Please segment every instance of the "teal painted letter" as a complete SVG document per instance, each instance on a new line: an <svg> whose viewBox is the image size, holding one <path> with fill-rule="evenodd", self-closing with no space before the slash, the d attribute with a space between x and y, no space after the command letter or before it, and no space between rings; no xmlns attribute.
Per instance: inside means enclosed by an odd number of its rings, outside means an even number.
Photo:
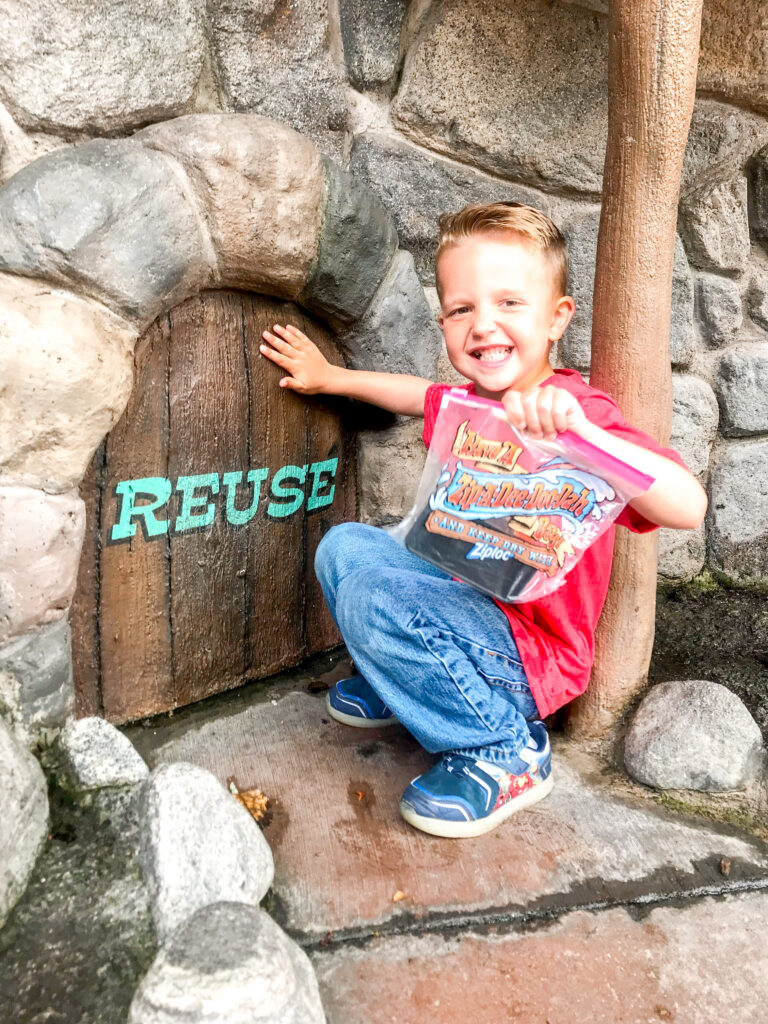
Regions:
<svg viewBox="0 0 768 1024"><path fill-rule="evenodd" d="M169 524L167 520L156 519L153 513L167 502L171 494L171 483L167 478L153 477L118 482L115 493L122 497L119 521L113 527L110 538L110 543L132 538L136 532L136 523L131 521L134 517L143 517L142 527L145 537L150 538L167 533ZM151 495L154 500L149 503L137 507L135 503L138 495Z"/></svg>
<svg viewBox="0 0 768 1024"><path fill-rule="evenodd" d="M245 525L252 519L257 510L260 499L262 485L267 478L269 472L267 468L260 468L247 473L247 483L253 486L252 502L249 508L241 510L235 508L236 489L242 480L242 471L225 473L222 478L222 484L226 491L226 518L229 523L236 526Z"/></svg>
<svg viewBox="0 0 768 1024"><path fill-rule="evenodd" d="M178 533L197 528L201 528L209 525L213 522L215 515L215 504L207 501L207 496L194 494L198 488L208 488L215 496L219 491L219 476L215 473L179 477L176 484L176 490L182 492L182 501L180 511L174 525L174 531ZM194 511L204 505L207 505L205 512Z"/></svg>
<svg viewBox="0 0 768 1024"><path fill-rule="evenodd" d="M336 473L338 465L338 458L313 463L308 469L312 476L312 489L307 501L307 507L308 511L328 505L332 503L335 491L335 484L331 483ZM330 489L324 495L320 492L330 483Z"/></svg>
<svg viewBox="0 0 768 1024"><path fill-rule="evenodd" d="M304 501L304 490L298 487L282 487L282 481L287 478L295 478L299 483L303 483L306 477L307 465L301 467L293 465L286 465L277 471L272 479L271 492L274 498L288 498L288 501L270 502L267 509L267 514L274 518L284 518L296 512Z"/></svg>

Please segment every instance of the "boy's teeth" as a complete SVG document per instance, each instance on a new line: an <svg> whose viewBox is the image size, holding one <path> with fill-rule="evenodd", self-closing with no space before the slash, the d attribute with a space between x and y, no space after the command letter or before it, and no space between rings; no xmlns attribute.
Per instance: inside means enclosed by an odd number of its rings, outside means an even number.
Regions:
<svg viewBox="0 0 768 1024"><path fill-rule="evenodd" d="M481 361L485 361L490 362L503 360L511 352L511 348L499 346L475 352L474 356Z"/></svg>

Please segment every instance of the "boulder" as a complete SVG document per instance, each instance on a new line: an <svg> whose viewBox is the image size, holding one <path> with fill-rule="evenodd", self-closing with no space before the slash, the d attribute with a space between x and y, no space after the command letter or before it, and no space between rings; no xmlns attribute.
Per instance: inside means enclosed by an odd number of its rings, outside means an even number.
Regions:
<svg viewBox="0 0 768 1024"><path fill-rule="evenodd" d="M697 89L768 114L768 79L765 74L766 57L765 10L761 0L707 0L702 10L701 38L697 80Z"/></svg>
<svg viewBox="0 0 768 1024"><path fill-rule="evenodd" d="M768 142L768 119L747 111L710 99L699 98L695 103L685 151L682 175L681 192L684 196L694 189L732 179L745 172L750 158Z"/></svg>
<svg viewBox="0 0 768 1024"><path fill-rule="evenodd" d="M679 222L681 233L691 265L701 269L724 273L740 273L746 268L750 254L750 238L747 214L747 178L740 177L694 191L686 197L681 204Z"/></svg>
<svg viewBox="0 0 768 1024"><path fill-rule="evenodd" d="M407 418L388 429L375 431L361 431L358 435L358 452L360 501L358 513L361 522L382 525L399 521L409 512L414 502L425 460L425 450L421 435L423 424L421 419Z"/></svg>
<svg viewBox="0 0 768 1024"><path fill-rule="evenodd" d="M74 701L70 628L66 619L61 619L48 625L32 630L0 647L0 712L12 726L18 739L27 746L32 748L49 740L51 736L63 728L72 712Z"/></svg>
<svg viewBox="0 0 768 1024"><path fill-rule="evenodd" d="M392 214L401 246L412 253L421 281L428 285L435 280L435 255L438 237L438 216L445 211L457 211L471 202L514 201L531 205L549 214L551 204L547 195L525 187L500 181L470 167L443 159L400 139L376 132L367 132L355 137L349 164L350 172L365 182Z"/></svg>
<svg viewBox="0 0 768 1024"><path fill-rule="evenodd" d="M727 582L737 585L755 585L763 587L768 581L768 525L765 514L768 491L768 439L732 442L723 447L713 464L710 480L710 504L708 514L708 552L712 569Z"/></svg>
<svg viewBox="0 0 768 1024"><path fill-rule="evenodd" d="M434 8L407 56L400 88L392 108L393 121L404 133L434 150L458 157L481 168L530 184L575 190L600 195L607 130L607 62L608 40L606 19L577 7L535 0L513 5L504 0L447 0Z"/></svg>
<svg viewBox="0 0 768 1024"><path fill-rule="evenodd" d="M764 330L768 332L768 273L757 271L751 281L747 297L749 315L754 323Z"/></svg>
<svg viewBox="0 0 768 1024"><path fill-rule="evenodd" d="M742 326L743 316L741 293L738 284L731 279L710 274L700 274L697 281L697 310L701 326L701 333L707 345L714 348L727 344L737 333Z"/></svg>
<svg viewBox="0 0 768 1024"><path fill-rule="evenodd" d="M198 114L151 126L134 136L144 146L172 156L183 165L209 226L215 252L215 284L220 287L235 287L295 299L303 288L316 255L327 187L319 154L310 141L286 126L256 115Z"/></svg>
<svg viewBox="0 0 768 1024"><path fill-rule="evenodd" d="M193 100L204 62L206 48L202 7L193 0L134 0L130 3L93 4L85 0L0 0L0 22L5 26L0 38L0 90L19 123L29 130L93 133L124 132L150 120L170 118L183 111Z"/></svg>
<svg viewBox="0 0 768 1024"><path fill-rule="evenodd" d="M747 343L733 347L724 354L719 363L717 371L716 386L722 411L721 431L726 436L739 436L768 432L768 343Z"/></svg>
<svg viewBox="0 0 768 1024"><path fill-rule="evenodd" d="M85 503L73 492L53 496L27 487L0 486L0 642L22 634L31 627L63 618L74 594L85 525Z"/></svg>
<svg viewBox="0 0 768 1024"><path fill-rule="evenodd" d="M407 0L340 0L339 17L345 58L350 79L357 89L363 89L387 84L393 77L399 64L401 31L407 7Z"/></svg>
<svg viewBox="0 0 768 1024"><path fill-rule="evenodd" d="M714 392L709 384L700 378L687 374L673 374L673 411L669 445L681 454L691 472L699 478L703 478L708 469L712 446L716 437L718 422L718 407Z"/></svg>
<svg viewBox="0 0 768 1024"><path fill-rule="evenodd" d="M152 772L143 789L140 810L140 860L152 901L153 914L159 939L163 944L178 926L199 909L224 901L242 902L257 906L271 886L274 870L271 851L256 822L210 772L191 764L177 763L160 766Z"/></svg>
<svg viewBox="0 0 768 1024"><path fill-rule="evenodd" d="M0 791L0 819L2 826L0 833L0 928L24 890L47 832L48 820L47 788L43 773L36 759L19 744L4 721L0 718L0 775L3 781Z"/></svg>
<svg viewBox="0 0 768 1024"><path fill-rule="evenodd" d="M306 954L261 909L235 902L220 902L199 910L177 930L160 952L134 995L127 1024L324 1024L325 1018L313 969Z"/></svg>
<svg viewBox="0 0 768 1024"><path fill-rule="evenodd" d="M36 281L0 273L0 379L3 383L3 400L0 404L0 472L34 485L59 490L77 486L98 444L120 417L127 402L133 382L133 350L137 336L136 328L98 303Z"/></svg>
<svg viewBox="0 0 768 1024"><path fill-rule="evenodd" d="M24 167L0 188L0 270L45 280L89 294L144 329L159 315L212 282L212 250L205 226L188 194L188 183L166 156L142 147L133 140L108 140L98 139L58 149Z"/></svg>
<svg viewBox="0 0 768 1024"><path fill-rule="evenodd" d="M710 792L726 792L743 788L761 774L764 756L762 735L758 726L740 699L722 684L698 680L660 683L652 687L634 715L625 739L624 764L629 774L640 783L659 789L686 789Z"/></svg>
<svg viewBox="0 0 768 1024"><path fill-rule="evenodd" d="M748 169L749 179L749 221L752 233L755 238L760 240L765 248L768 243L768 145L755 156Z"/></svg>
<svg viewBox="0 0 768 1024"><path fill-rule="evenodd" d="M235 3L207 3L206 8L215 75L226 109L238 112L256 113L282 122L308 136L327 154L341 157L348 119L348 105L343 71L335 56L335 45L330 43L338 29L334 24L333 5L329 0L294 0L289 4L276 5L258 0L239 0Z"/></svg>
<svg viewBox="0 0 768 1024"><path fill-rule="evenodd" d="M658 573L661 581L668 583L683 583L694 579L703 569L706 557L706 547L705 528L702 524L694 530L684 530L662 529L658 531Z"/></svg>

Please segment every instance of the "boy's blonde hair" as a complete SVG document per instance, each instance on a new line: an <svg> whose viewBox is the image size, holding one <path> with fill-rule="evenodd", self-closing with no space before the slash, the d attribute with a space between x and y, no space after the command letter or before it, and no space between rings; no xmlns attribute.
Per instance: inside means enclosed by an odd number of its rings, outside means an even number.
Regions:
<svg viewBox="0 0 768 1024"><path fill-rule="evenodd" d="M523 204L508 201L484 204L471 204L455 213L444 213L439 218L440 237L436 255L436 267L443 251L466 239L479 234L503 232L515 235L529 243L532 248L542 253L551 273L553 284L559 295L567 294L568 263L565 239L553 221L539 210ZM440 293L439 275L436 287Z"/></svg>

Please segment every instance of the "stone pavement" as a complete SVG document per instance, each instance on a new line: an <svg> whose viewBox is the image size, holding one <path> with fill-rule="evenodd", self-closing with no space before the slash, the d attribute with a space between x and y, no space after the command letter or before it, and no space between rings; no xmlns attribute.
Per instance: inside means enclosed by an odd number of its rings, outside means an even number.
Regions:
<svg viewBox="0 0 768 1024"><path fill-rule="evenodd" d="M268 910L307 949L315 963L330 1024L500 1024L568 1024L673 1020L687 1024L768 1021L768 845L728 826L677 816L655 804L647 790L628 784L561 737L555 737L553 795L485 837L460 841L431 838L412 829L399 819L396 803L405 784L430 761L401 727L363 732L338 725L325 714L322 688L345 673L345 665L322 657L306 675L293 673L289 683L240 691L128 730L149 765L184 759L208 768L224 781L233 776L240 789L259 788L271 799L265 834L275 854L276 874Z"/></svg>

